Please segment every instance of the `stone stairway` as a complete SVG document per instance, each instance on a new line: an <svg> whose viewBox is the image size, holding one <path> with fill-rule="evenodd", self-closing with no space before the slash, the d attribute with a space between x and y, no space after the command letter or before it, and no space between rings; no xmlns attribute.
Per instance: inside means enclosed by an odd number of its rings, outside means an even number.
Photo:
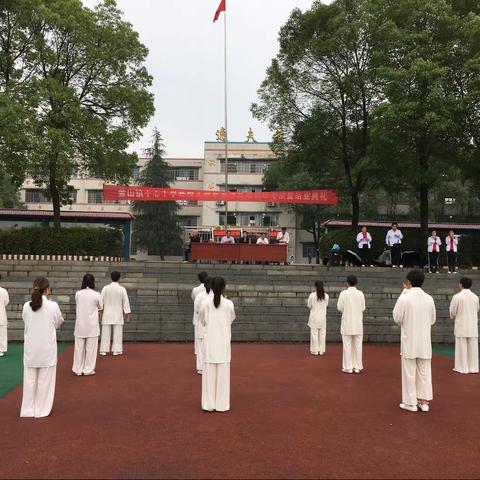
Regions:
<svg viewBox="0 0 480 480"><path fill-rule="evenodd" d="M162 263L129 262L119 263L39 261L23 261L5 260L0 262L1 285L9 290L11 303L8 309L10 340L21 340L23 336L22 304L30 298L32 282L36 276L48 276L53 291L51 298L58 302L66 320L58 336L63 341L72 341L75 315L74 293L80 287L83 274L88 272L95 275L98 290L110 281L109 274L112 270L120 270L124 276L121 283L127 288L132 306L131 321L126 324L124 338L129 341L185 342L193 339L191 288L198 284L197 274L204 269L212 276L223 276L227 283L227 295L235 304L237 319L233 328L233 340L245 342L300 342L309 340L308 317L306 301L316 279L323 280L331 300L328 311L328 341L340 341L340 315L336 310L337 295L345 286L346 275L353 273L359 277L359 288L365 292L367 307L364 317L364 340L368 342L399 342L399 331L392 321L392 309L401 290L406 270L373 268L336 268L328 270L324 267L313 265L286 266ZM476 270L453 275L441 274L428 276L424 287L435 299L437 310L437 322L433 329L433 343L453 343L453 323L448 316L448 308L451 297L456 292L459 278L465 273L474 279L474 292L480 284L480 275Z"/></svg>

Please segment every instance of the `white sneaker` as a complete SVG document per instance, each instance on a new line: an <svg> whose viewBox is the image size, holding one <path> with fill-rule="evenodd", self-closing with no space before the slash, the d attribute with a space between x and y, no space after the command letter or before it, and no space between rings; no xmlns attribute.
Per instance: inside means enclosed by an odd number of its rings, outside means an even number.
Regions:
<svg viewBox="0 0 480 480"><path fill-rule="evenodd" d="M453 274L458 274L458 272L456 271L454 271Z"/></svg>
<svg viewBox="0 0 480 480"><path fill-rule="evenodd" d="M106 352L99 352L99 355L104 356L108 355L107 354Z"/></svg>
<svg viewBox="0 0 480 480"><path fill-rule="evenodd" d="M398 266L401 268L404 268L404 266L402 265Z"/></svg>
<svg viewBox="0 0 480 480"><path fill-rule="evenodd" d="M113 352L113 355L116 356L123 355L123 352Z"/></svg>
<svg viewBox="0 0 480 480"><path fill-rule="evenodd" d="M417 412L418 410L416 405L409 405L402 403L400 403L399 407L402 409L413 412Z"/></svg>
<svg viewBox="0 0 480 480"><path fill-rule="evenodd" d="M449 271L448 270L448 274L451 274L453 272Z"/></svg>
<svg viewBox="0 0 480 480"><path fill-rule="evenodd" d="M4 356L4 352L0 352L0 357L3 357Z"/></svg>
<svg viewBox="0 0 480 480"><path fill-rule="evenodd" d="M350 374L354 373L353 372L352 370L342 369L342 372Z"/></svg>
<svg viewBox="0 0 480 480"><path fill-rule="evenodd" d="M203 373L203 371L201 370L197 370L197 374L202 375Z"/></svg>
<svg viewBox="0 0 480 480"><path fill-rule="evenodd" d="M428 271L429 274L432 274L432 271Z"/></svg>
<svg viewBox="0 0 480 480"><path fill-rule="evenodd" d="M320 352L319 355L323 355L326 353L324 352Z"/></svg>
<svg viewBox="0 0 480 480"><path fill-rule="evenodd" d="M358 374L360 374L361 371L358 369L353 369L353 373Z"/></svg>
<svg viewBox="0 0 480 480"><path fill-rule="evenodd" d="M320 353L316 352L309 352L313 355L317 355Z"/></svg>
<svg viewBox="0 0 480 480"><path fill-rule="evenodd" d="M88 376L95 375L95 373L97 372L93 371L88 373L83 373L84 376Z"/></svg>
<svg viewBox="0 0 480 480"><path fill-rule="evenodd" d="M392 265L392 268L396 268L396 265Z"/></svg>
<svg viewBox="0 0 480 480"><path fill-rule="evenodd" d="M428 412L429 410L429 405L424 403L420 403L419 405L418 403L418 408L423 412Z"/></svg>

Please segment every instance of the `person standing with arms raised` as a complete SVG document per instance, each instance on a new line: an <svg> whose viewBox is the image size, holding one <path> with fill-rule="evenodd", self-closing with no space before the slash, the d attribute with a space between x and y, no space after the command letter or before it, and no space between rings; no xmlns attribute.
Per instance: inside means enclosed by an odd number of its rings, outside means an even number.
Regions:
<svg viewBox="0 0 480 480"><path fill-rule="evenodd" d="M57 342L56 331L64 321L62 314L57 303L48 299L50 292L50 287L48 279L41 277L35 280L33 287L34 289L30 301L24 304L22 314L25 327L24 334L24 369L23 394L20 417L45 417L50 414L53 404L55 392L57 356Z"/></svg>
<svg viewBox="0 0 480 480"><path fill-rule="evenodd" d="M404 268L401 261L401 245L403 237L402 231L398 229L398 224L395 222L391 224L391 229L387 232L386 239L386 245L390 248L391 254L391 259L392 267L400 266L400 268Z"/></svg>
<svg viewBox="0 0 480 480"><path fill-rule="evenodd" d="M431 367L432 350L431 339L431 328L436 320L436 312L433 298L422 290L425 276L421 270L413 270L408 273L404 286L407 292L398 298L393 311L394 322L401 328L401 360L402 382L402 401L399 406L405 410L415 412L419 409L425 412L429 412L429 401L433 399Z"/></svg>
<svg viewBox="0 0 480 480"><path fill-rule="evenodd" d="M347 278L347 289L342 291L339 296L337 304L337 309L342 313L341 326L341 331L343 346L343 350L342 371L349 374L353 373L358 374L363 370L362 351L363 333L363 313L365 310L365 300L363 292L356 288L358 281L357 277L350 274Z"/></svg>
<svg viewBox="0 0 480 480"><path fill-rule="evenodd" d="M472 373L479 373L478 336L478 313L480 308L478 296L471 291L472 281L468 276L460 279L459 285L460 291L452 299L449 310L451 319L455 321L455 326L454 330L455 338L455 362L454 371L465 374Z"/></svg>
<svg viewBox="0 0 480 480"><path fill-rule="evenodd" d="M218 411L222 412L230 410L230 374L231 352L231 326L236 317L233 302L223 296L226 287L225 280L221 277L215 277L212 281L213 297L206 300L202 308L201 322L205 328L205 335L204 339L205 353L202 381L202 397L201 401L202 409L208 411Z"/></svg>

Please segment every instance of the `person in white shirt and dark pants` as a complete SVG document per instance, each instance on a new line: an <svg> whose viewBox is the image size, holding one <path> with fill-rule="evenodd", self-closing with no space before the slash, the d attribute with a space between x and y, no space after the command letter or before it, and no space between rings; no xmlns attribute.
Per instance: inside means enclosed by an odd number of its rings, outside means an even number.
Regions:
<svg viewBox="0 0 480 480"><path fill-rule="evenodd" d="M458 238L455 234L453 230L450 230L448 235L445 240L446 250L447 254L448 272L450 274L457 274L456 267L457 263L458 245Z"/></svg>
<svg viewBox="0 0 480 480"><path fill-rule="evenodd" d="M440 237L437 236L436 230L432 230L432 235L428 238L427 242L427 246L429 262L429 273L439 273L439 258L440 248L442 243Z"/></svg>
<svg viewBox="0 0 480 480"><path fill-rule="evenodd" d="M371 265L370 249L371 249L372 238L371 234L367 231L367 227L362 225L361 231L356 237L359 252L362 262L362 266Z"/></svg>
<svg viewBox="0 0 480 480"><path fill-rule="evenodd" d="M403 267L401 260L401 245L403 237L402 231L398 229L398 224L395 222L391 224L391 229L387 232L386 239L386 245L390 248L391 254L391 261L392 267L400 266L402 269Z"/></svg>

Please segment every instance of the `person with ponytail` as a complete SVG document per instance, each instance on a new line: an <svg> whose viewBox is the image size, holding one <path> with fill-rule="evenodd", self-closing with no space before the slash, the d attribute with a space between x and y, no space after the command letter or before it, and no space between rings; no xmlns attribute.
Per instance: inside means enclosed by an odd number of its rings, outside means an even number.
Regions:
<svg viewBox="0 0 480 480"><path fill-rule="evenodd" d="M196 367L198 375L203 373L204 357L204 327L202 323L204 312L204 305L207 299L214 297L211 288L212 279L208 277L204 279L204 291L200 292L195 298L194 305L194 331L196 347Z"/></svg>
<svg viewBox="0 0 480 480"><path fill-rule="evenodd" d="M64 321L62 314L57 303L48 299L50 288L48 279L41 277L34 281L31 301L25 303L23 307L22 316L25 325L24 336L24 375L22 404L20 416L38 418L48 416L52 409L55 391L57 356L57 346L56 331Z"/></svg>
<svg viewBox="0 0 480 480"><path fill-rule="evenodd" d="M8 347L7 321L7 315L6 308L9 303L9 295L7 290L1 287L0 288L0 357L3 357L7 351ZM0 277L1 280L1 274Z"/></svg>
<svg viewBox="0 0 480 480"><path fill-rule="evenodd" d="M316 281L315 283L316 291L311 293L307 301L307 305L310 311L308 324L311 333L310 338L310 353L313 355L324 355L326 347L326 319L329 296L325 293L323 281Z"/></svg>
<svg viewBox="0 0 480 480"><path fill-rule="evenodd" d="M231 325L235 318L234 303L223 295L226 287L225 280L221 277L215 277L211 284L213 296L206 299L202 307L201 323L204 327L204 341L205 355L203 368L201 405L203 410L224 412L230 410L230 373L231 351Z"/></svg>
<svg viewBox="0 0 480 480"><path fill-rule="evenodd" d="M75 339L74 358L72 370L77 376L86 375L94 375L98 348L98 341L100 334L99 319L100 297L100 293L95 290L95 279L93 275L89 274L84 274L81 289L75 293L76 311L76 317L74 335Z"/></svg>

